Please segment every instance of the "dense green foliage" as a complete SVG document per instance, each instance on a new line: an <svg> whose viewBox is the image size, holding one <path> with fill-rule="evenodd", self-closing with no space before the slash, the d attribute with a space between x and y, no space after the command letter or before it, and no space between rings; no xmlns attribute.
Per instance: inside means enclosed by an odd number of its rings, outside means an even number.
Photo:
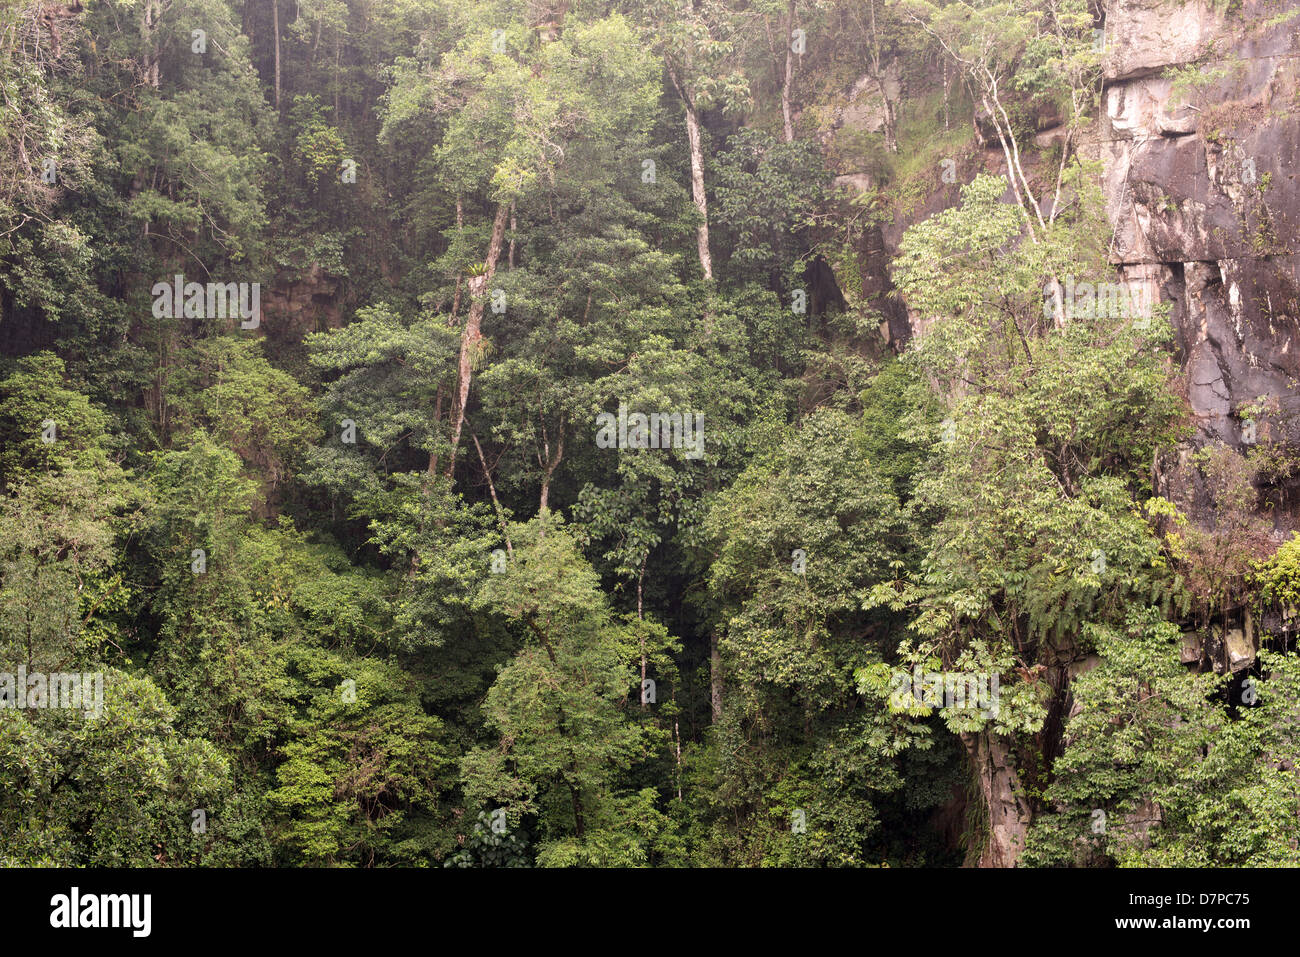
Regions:
<svg viewBox="0 0 1300 957"><path fill-rule="evenodd" d="M1183 463L1221 522L1210 530L1153 485L1153 464L1189 437L1165 323L1093 312L1053 321L1051 284L1068 275L1106 280L1108 235L1092 170L1070 148L1035 157L1031 111L1051 102L1073 131L1097 105L1087 6L842 0L534 3L520 0L86 0L66 7L11 0L0 17L0 670L101 675L103 711L0 707L0 862L61 865L594 866L937 866L981 861L989 847L990 752L1011 755L1026 834L1022 865L1297 864L1300 669L1271 636L1248 675L1206 672L1179 659L1187 639L1291 618L1300 602L1300 538L1275 551L1256 513L1256 489L1292 468L1281 449L1207 449ZM867 247L931 191L981 106L1005 118L1010 179L981 174L906 231L880 294L862 291ZM158 308L155 283L258 284L260 315ZM886 95L881 129L827 135L844 90L865 73ZM996 677L992 701L918 700L913 674ZM892 351L878 335L889 299L908 308L916 336ZM636 414L676 415L674 428L637 447ZM864 171L871 183L849 200L834 176ZM601 414L623 416L616 448L601 439ZM939 63L965 84L930 97ZM1059 184L1064 198L1044 218L1034 196ZM895 101L886 64L916 95Z"/></svg>

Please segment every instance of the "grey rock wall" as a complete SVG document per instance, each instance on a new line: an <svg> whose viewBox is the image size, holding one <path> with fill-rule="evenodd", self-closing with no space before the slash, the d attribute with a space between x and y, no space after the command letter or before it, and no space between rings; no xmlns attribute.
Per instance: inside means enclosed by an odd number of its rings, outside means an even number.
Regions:
<svg viewBox="0 0 1300 957"><path fill-rule="evenodd" d="M1300 185L1296 178L1300 139L1298 64L1300 60L1300 15L1284 18L1289 5L1248 0L1235 12L1203 2L1181 3L1165 0L1114 0L1107 4L1104 109L1098 132L1109 215L1116 230L1110 258L1127 282L1156 290L1169 303L1199 440L1243 446L1243 406L1264 402L1276 411L1253 420L1257 429L1275 439L1300 442L1300 259L1295 246L1300 219ZM1201 90L1175 84L1168 73L1189 67L1208 82Z"/></svg>

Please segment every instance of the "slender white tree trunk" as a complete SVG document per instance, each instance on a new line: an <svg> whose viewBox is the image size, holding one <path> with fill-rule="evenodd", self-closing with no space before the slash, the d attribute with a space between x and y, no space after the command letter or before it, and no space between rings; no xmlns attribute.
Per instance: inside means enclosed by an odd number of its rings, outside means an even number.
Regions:
<svg viewBox="0 0 1300 957"><path fill-rule="evenodd" d="M791 90L795 57L791 35L793 31L796 8L796 0L790 0L785 23L785 36L786 50L784 76L781 88L781 104L782 108L784 140L788 143L793 142L794 134L792 119L791 98Z"/></svg>
<svg viewBox="0 0 1300 957"><path fill-rule="evenodd" d="M451 447L446 474L449 478L454 474L457 451L465 417L465 413L472 377L473 361L481 338L481 324L485 301L484 297L495 271L500 255L509 212L510 203L499 203L494 221L483 275L472 278L469 284L469 290L472 296L466 326L463 332L459 360L459 385L455 403L454 422L451 440Z"/></svg>
<svg viewBox="0 0 1300 957"><path fill-rule="evenodd" d="M709 246L709 233L707 199L705 189L703 168L704 164L698 115L693 103L686 102L686 124L688 137L691 167L692 191L693 200L700 216L699 224L697 228L697 241L698 253L704 278L710 281L713 277L712 261Z"/></svg>
<svg viewBox="0 0 1300 957"><path fill-rule="evenodd" d="M274 97L276 110L280 109L281 97L281 82L280 31L278 13L278 0L273 0L273 24L274 46Z"/></svg>

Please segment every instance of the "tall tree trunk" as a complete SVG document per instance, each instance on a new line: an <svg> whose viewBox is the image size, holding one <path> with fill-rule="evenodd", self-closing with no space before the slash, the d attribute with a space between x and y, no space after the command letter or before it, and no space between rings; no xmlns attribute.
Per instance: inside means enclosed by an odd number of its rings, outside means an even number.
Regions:
<svg viewBox="0 0 1300 957"><path fill-rule="evenodd" d="M944 57L943 62L943 99L944 121L944 130L950 130L950 91L949 68L948 58Z"/></svg>
<svg viewBox="0 0 1300 957"><path fill-rule="evenodd" d="M978 866L992 868L1013 868L1023 850L1032 813L1024 794L1007 739L988 730L973 733L963 733L961 737L970 758L988 818L987 842L979 858Z"/></svg>
<svg viewBox="0 0 1300 957"><path fill-rule="evenodd" d="M712 723L716 724L720 722L722 714L723 682L722 675L722 664L717 635L714 631L710 637L710 682Z"/></svg>
<svg viewBox="0 0 1300 957"><path fill-rule="evenodd" d="M889 97L882 80L880 85L885 111L884 127L885 139L885 144L888 151L895 154L899 152L896 133L897 122L895 105Z"/></svg>
<svg viewBox="0 0 1300 957"><path fill-rule="evenodd" d="M1009 117L1000 100L996 76L986 70L985 90L982 96L984 106L992 118L1008 164L1008 175L1015 194L1022 207L1029 207L1037 219L1041 231L1045 238L1047 228L1042 216L1041 208L1023 171L1018 147ZM1031 238L1036 245L1040 239L1029 221ZM1025 215L1028 222L1028 211Z"/></svg>
<svg viewBox="0 0 1300 957"><path fill-rule="evenodd" d="M691 166L692 196L700 218L697 230L697 247L703 275L706 280L712 280L713 275L711 255L709 246L707 196L705 190L703 168L703 157L699 119L694 98L678 73L678 68L669 60L666 64L669 78L684 105Z"/></svg>
<svg viewBox="0 0 1300 957"><path fill-rule="evenodd" d="M159 89L160 82L159 71L159 57L156 47L154 34L157 18L161 16L161 12L152 0L148 0L144 9L144 42L145 49L144 60L146 80L152 88Z"/></svg>
<svg viewBox="0 0 1300 957"><path fill-rule="evenodd" d="M487 463L477 436L471 431L471 437L476 449L490 493L501 530L506 543L508 556L513 560L513 550L505 515L497 495L491 473Z"/></svg>
<svg viewBox="0 0 1300 957"><path fill-rule="evenodd" d="M647 676L647 658L645 646L645 635L644 630L639 630L640 646L641 696L641 708L644 712L646 708L645 688ZM644 576L648 559L648 554L643 560L637 582L637 613L639 621L643 621L643 592Z"/></svg>
<svg viewBox="0 0 1300 957"><path fill-rule="evenodd" d="M280 31L278 15L278 0L273 0L273 24L274 46L274 100L276 109L279 110L281 102L281 56Z"/></svg>
<svg viewBox="0 0 1300 957"><path fill-rule="evenodd" d="M456 283L449 325L453 324L458 314L461 300L462 278L458 272ZM463 202L459 193L456 198L456 223L458 235L463 231Z"/></svg>
<svg viewBox="0 0 1300 957"><path fill-rule="evenodd" d="M510 237L508 249L508 269L514 270L516 235L517 228L515 205L512 201L510 212L509 229L510 227Z"/></svg>
<svg viewBox="0 0 1300 957"><path fill-rule="evenodd" d="M539 498L539 514L547 512L549 508L549 490L553 476L562 459L564 450L564 430L567 424L562 420L560 424L560 432L557 439L555 454L551 457L549 441L543 436L543 453L546 457Z"/></svg>
<svg viewBox="0 0 1300 957"><path fill-rule="evenodd" d="M482 338L481 325L485 302L484 296L493 277L500 256L504 234L509 215L510 204L503 202L498 205L494 221L483 274L471 280L468 286L472 297L467 320L462 336L459 360L459 380L458 391L454 404L454 421L446 476L453 477L460 436L464 421L472 374L473 357Z"/></svg>
<svg viewBox="0 0 1300 957"><path fill-rule="evenodd" d="M782 109L784 141L788 143L793 142L794 136L790 95L792 83L795 54L793 50L792 35L796 9L796 0L790 0L785 23L785 36L786 50L784 76L781 87L781 105Z"/></svg>
<svg viewBox="0 0 1300 957"><path fill-rule="evenodd" d="M697 228L697 247L703 275L706 280L712 280L713 276L709 239L708 212L703 170L704 166L698 115L693 102L686 101L686 120L690 157L693 201L699 213L700 219Z"/></svg>
<svg viewBox="0 0 1300 957"><path fill-rule="evenodd" d="M871 64L871 75L877 85L880 92L885 111L884 128L885 144L888 151L894 153L898 152L896 133L897 127L896 109L887 89L885 73L882 64L882 50L879 32L876 21L876 1L872 0L869 5L871 38L870 52ZM945 111L947 105L945 86Z"/></svg>

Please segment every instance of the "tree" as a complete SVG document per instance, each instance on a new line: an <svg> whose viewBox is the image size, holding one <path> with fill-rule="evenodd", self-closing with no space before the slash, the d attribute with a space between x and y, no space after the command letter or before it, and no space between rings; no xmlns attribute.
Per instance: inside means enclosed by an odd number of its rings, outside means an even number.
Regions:
<svg viewBox="0 0 1300 957"><path fill-rule="evenodd" d="M1074 156L1072 150L1078 131L1100 99L1100 51L1094 43L1091 12L1085 0L1060 0L1042 8L1016 0L935 6L923 0L903 0L903 15L926 31L961 70L975 100L984 108L981 117L991 124L1005 156L1008 178L1025 221L1028 235L1037 243L1061 212L1062 185ZM1026 90L1030 98L1059 99L1068 97L1065 122L1067 134L1059 159L1053 201L1049 204L1034 191L1024 170L1016 126L1008 109L1011 88Z"/></svg>
<svg viewBox="0 0 1300 957"><path fill-rule="evenodd" d="M710 248L708 200L705 185L704 142L700 113L716 105L733 112L739 110L748 95L748 85L742 73L729 62L735 51L732 35L735 29L734 14L724 2L678 3L673 0L659 0L655 4L642 8L642 28L646 39L662 57L668 79L683 108L687 135L691 174L691 192L698 216L696 230L698 256L703 277L707 282L713 279L712 253Z"/></svg>
<svg viewBox="0 0 1300 957"><path fill-rule="evenodd" d="M815 173L822 161L818 151L806 142L782 144L760 131L744 128L729 140L716 159L716 221L736 235L731 260L739 276L765 279L769 287L788 301L789 291L801 274L813 245L811 233L826 198L826 178Z"/></svg>
<svg viewBox="0 0 1300 957"><path fill-rule="evenodd" d="M496 37L482 29L473 30L430 78L409 64L391 97L385 136L417 114L424 99L418 92L432 82L434 115L445 118L446 130L432 159L439 178L458 199L458 210L468 198L478 196L492 211L486 234L486 256L468 271L469 310L461 339L456 390L452 396L450 447L446 474L451 477L465 420L473 372L485 356L481 323L500 259L512 209L546 183L553 183L565 164L574 140L598 133L607 125L624 119L627 102L603 101L598 95L613 82L635 95L646 81L643 60L630 28L618 18L570 24L561 38L532 47L520 25L502 28Z"/></svg>
<svg viewBox="0 0 1300 957"><path fill-rule="evenodd" d="M905 716L891 715L874 698L860 699L853 670L865 660L879 660L890 651L888 617L862 612L871 583L886 580L907 560L913 532L891 488L866 458L854 420L842 412L821 410L796 428L770 428L755 460L714 503L705 525L715 553L708 584L719 605L722 659L731 692L710 745L718 750L711 797L719 808L708 839L724 862L737 864L786 863L859 866L870 860L868 847L880 840L875 800L901 786L895 755L911 744L928 748L927 732Z"/></svg>
<svg viewBox="0 0 1300 957"><path fill-rule="evenodd" d="M537 821L539 863L603 865L644 863L652 851L657 815L632 796L620 793L615 773L645 759L667 742L652 729L629 720L623 708L634 680L629 661L634 648L629 628L614 622L595 578L557 517L544 516L511 530L516 556L505 573L486 576L476 604L503 617L527 636L525 647L500 672L485 701L486 722L500 735L499 744L471 751L461 762L466 798L481 809L503 807L516 823L525 815Z"/></svg>

